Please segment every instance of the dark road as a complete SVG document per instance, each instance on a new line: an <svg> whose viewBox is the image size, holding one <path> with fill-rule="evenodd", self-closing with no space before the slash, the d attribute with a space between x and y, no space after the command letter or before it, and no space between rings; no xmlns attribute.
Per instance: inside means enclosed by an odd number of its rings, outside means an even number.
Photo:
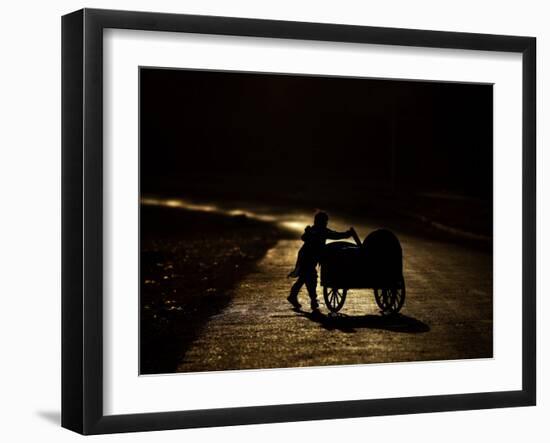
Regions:
<svg viewBox="0 0 550 443"><path fill-rule="evenodd" d="M238 284L230 304L220 313L211 318L185 353L178 368L178 372L242 369L275 368L352 364L478 358L491 358L493 350L492 257L489 253L464 248L455 244L431 241L397 233L404 251L404 272L407 289L407 298L399 316L390 318L380 316L371 289L350 290L345 304L338 316L329 316L322 298L322 287L317 287L322 313L312 316L305 289L299 294L303 309L295 312L285 298L293 281L285 277L293 267L301 240L280 240L258 264L255 270ZM346 229L351 225L341 218L330 224L336 229ZM364 238L374 227L355 225L360 237ZM286 225L302 230L301 222L286 221Z"/></svg>

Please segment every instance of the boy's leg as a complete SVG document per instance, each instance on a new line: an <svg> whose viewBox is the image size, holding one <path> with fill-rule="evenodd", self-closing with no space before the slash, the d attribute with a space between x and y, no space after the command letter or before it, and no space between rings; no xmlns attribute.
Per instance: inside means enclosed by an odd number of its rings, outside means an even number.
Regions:
<svg viewBox="0 0 550 443"><path fill-rule="evenodd" d="M303 276L300 276L292 286L290 291L290 295L286 298L294 307L298 308L302 307L298 301L298 294L302 286L304 285L305 281Z"/></svg>
<svg viewBox="0 0 550 443"><path fill-rule="evenodd" d="M319 305L317 299L317 295L316 291L317 285L317 272L315 271L306 277L305 283L310 299L311 305L311 309L314 310L318 309Z"/></svg>

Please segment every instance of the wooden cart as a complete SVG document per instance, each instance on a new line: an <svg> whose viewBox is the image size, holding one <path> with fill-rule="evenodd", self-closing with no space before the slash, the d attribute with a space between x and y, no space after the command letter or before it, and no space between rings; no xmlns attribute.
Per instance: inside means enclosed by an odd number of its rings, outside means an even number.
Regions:
<svg viewBox="0 0 550 443"><path fill-rule="evenodd" d="M402 249L399 241L392 231L385 229L378 229L369 234L362 244L354 230L355 243L341 241L330 243L326 245L320 262L321 266L321 284L326 306L333 313L340 311L344 305L349 289L373 289L375 300L383 315L398 313L404 304L406 292L403 274Z"/></svg>

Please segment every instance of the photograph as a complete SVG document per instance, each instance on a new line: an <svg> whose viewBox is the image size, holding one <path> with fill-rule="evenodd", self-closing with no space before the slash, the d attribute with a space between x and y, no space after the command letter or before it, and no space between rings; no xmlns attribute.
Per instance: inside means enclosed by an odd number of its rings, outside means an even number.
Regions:
<svg viewBox="0 0 550 443"><path fill-rule="evenodd" d="M287 73L250 72L139 66L139 298L139 371L141 375L317 367L493 358L493 84L354 77Z"/></svg>

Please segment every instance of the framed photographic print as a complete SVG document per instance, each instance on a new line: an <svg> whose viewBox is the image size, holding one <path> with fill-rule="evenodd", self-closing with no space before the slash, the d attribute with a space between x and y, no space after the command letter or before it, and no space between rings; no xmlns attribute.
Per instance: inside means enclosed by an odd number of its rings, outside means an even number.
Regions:
<svg viewBox="0 0 550 443"><path fill-rule="evenodd" d="M63 219L62 426L84 434L92 434L535 405L536 396L535 185L535 38L236 18L84 9L62 17Z"/></svg>

